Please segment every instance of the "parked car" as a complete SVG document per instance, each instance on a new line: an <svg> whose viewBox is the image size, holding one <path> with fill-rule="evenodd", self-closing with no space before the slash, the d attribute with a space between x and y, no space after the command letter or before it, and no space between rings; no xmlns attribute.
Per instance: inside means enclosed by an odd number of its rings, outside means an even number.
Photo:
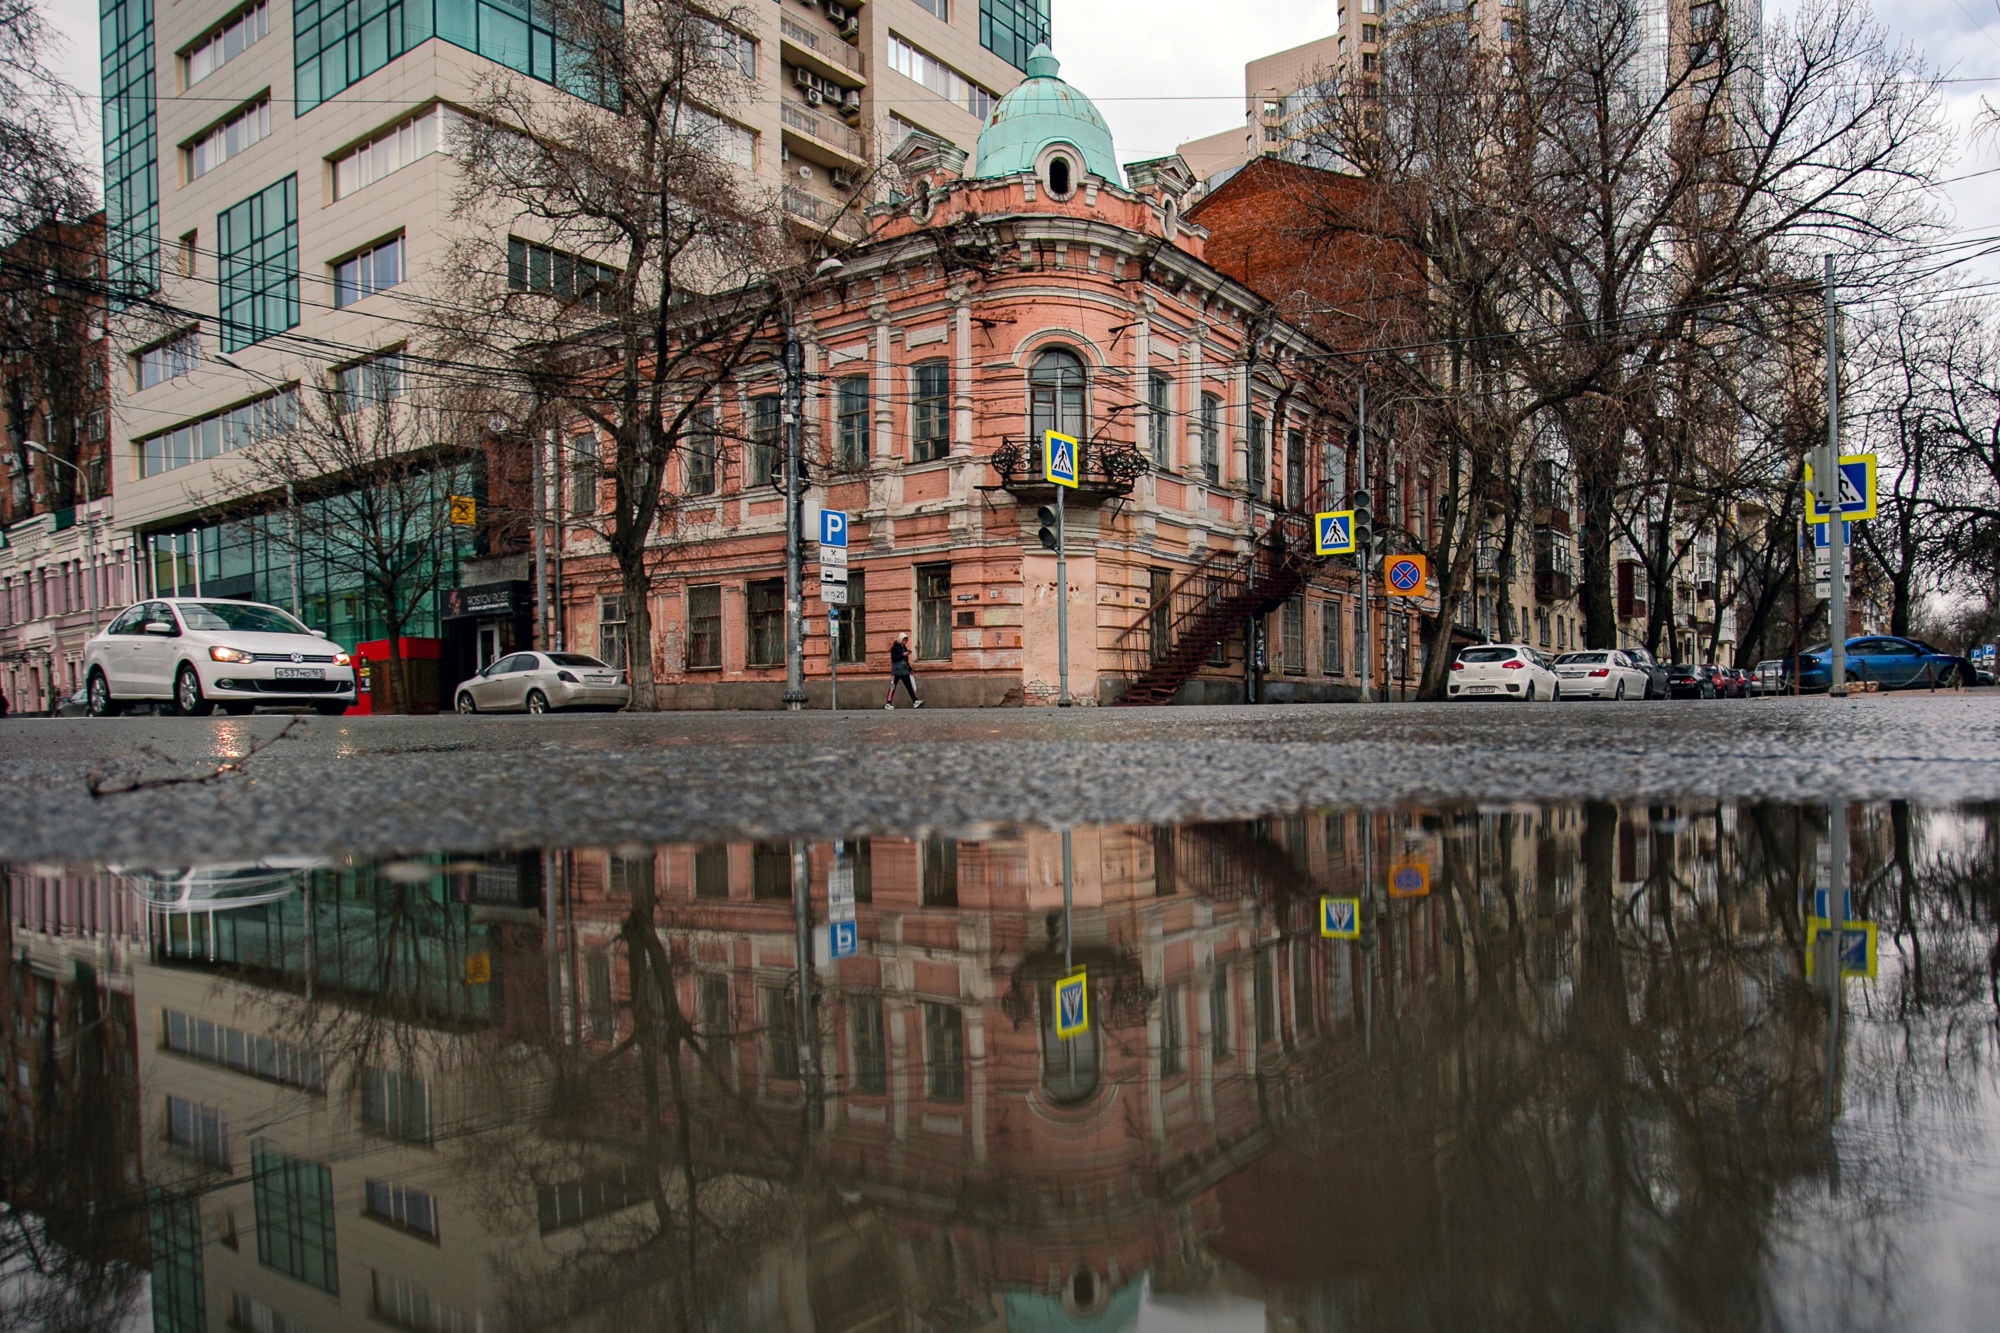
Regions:
<svg viewBox="0 0 2000 1333"><path fill-rule="evenodd" d="M1617 650L1589 650L1563 654L1555 659L1554 666L1564 699L1644 699L1651 683L1649 675L1634 664L1625 652Z"/></svg>
<svg viewBox="0 0 2000 1333"><path fill-rule="evenodd" d="M93 716L114 716L134 703L159 702L186 716L206 715L218 707L233 715L247 714L259 705L308 705L329 716L344 713L355 701L355 674L350 654L274 605L215 598L164 598L133 605L87 642L85 649L85 686Z"/></svg>
<svg viewBox="0 0 2000 1333"><path fill-rule="evenodd" d="M476 676L460 684L455 694L455 710L462 714L495 711L522 711L538 714L561 709L597 709L616 711L628 705L631 691L623 672L596 658L578 653L521 652L499 658Z"/></svg>
<svg viewBox="0 0 2000 1333"><path fill-rule="evenodd" d="M1693 664L1675 664L1667 666L1670 698L1717 698L1714 678L1705 667Z"/></svg>
<svg viewBox="0 0 2000 1333"><path fill-rule="evenodd" d="M1752 680L1754 694L1761 696L1776 696L1787 692L1787 662L1782 659L1768 659L1757 663Z"/></svg>
<svg viewBox="0 0 2000 1333"><path fill-rule="evenodd" d="M1951 685L1958 682L1975 683L1978 675L1972 663L1964 657L1943 652L1922 641L1900 636L1866 635L1848 639L1846 646L1846 678L1849 683L1873 682L1886 689ZM1799 660L1799 684L1805 690L1827 690L1831 674L1830 644L1821 644L1801 652Z"/></svg>
<svg viewBox="0 0 2000 1333"><path fill-rule="evenodd" d="M1731 666L1723 666L1718 668L1724 688L1721 697L1734 698L1748 698L1750 694L1750 683L1748 673L1742 669Z"/></svg>
<svg viewBox="0 0 2000 1333"><path fill-rule="evenodd" d="M1546 659L1530 646L1511 644L1484 644L1461 648L1452 662L1448 697L1509 699L1530 702L1548 702L1560 697L1560 682Z"/></svg>
<svg viewBox="0 0 2000 1333"><path fill-rule="evenodd" d="M1621 649L1637 668L1645 672L1648 677L1648 689L1643 697L1650 699L1666 699L1669 693L1666 667L1658 662L1646 649L1639 647L1628 647Z"/></svg>
<svg viewBox="0 0 2000 1333"><path fill-rule="evenodd" d="M79 689L62 700L54 711L54 716L63 718L88 716L88 689Z"/></svg>

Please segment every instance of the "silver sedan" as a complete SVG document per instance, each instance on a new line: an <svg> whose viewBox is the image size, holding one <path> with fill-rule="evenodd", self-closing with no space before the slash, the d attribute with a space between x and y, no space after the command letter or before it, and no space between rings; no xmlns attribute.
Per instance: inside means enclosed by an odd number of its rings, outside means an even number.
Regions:
<svg viewBox="0 0 2000 1333"><path fill-rule="evenodd" d="M474 677L460 684L455 694L455 710L462 714L502 711L522 711L538 714L561 709L621 710L629 703L630 689L623 672L589 655L572 653L519 652L498 659Z"/></svg>

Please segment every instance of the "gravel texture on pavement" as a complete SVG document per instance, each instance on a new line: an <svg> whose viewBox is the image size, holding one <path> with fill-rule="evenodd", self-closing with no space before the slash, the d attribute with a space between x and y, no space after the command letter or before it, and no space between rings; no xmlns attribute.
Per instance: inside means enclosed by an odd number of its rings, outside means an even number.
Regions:
<svg viewBox="0 0 2000 1333"><path fill-rule="evenodd" d="M15 719L0 722L0 859L192 864L296 853L466 850L756 836L830 837L940 829L970 836L991 826L1238 818L1339 805L1422 802L1694 798L2000 800L2000 690L1962 693L1662 703L1332 705L1210 708L496 716Z"/></svg>

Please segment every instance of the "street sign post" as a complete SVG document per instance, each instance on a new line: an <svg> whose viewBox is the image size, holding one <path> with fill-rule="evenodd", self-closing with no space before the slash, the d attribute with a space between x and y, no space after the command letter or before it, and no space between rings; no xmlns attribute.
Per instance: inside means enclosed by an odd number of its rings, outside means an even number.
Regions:
<svg viewBox="0 0 2000 1333"><path fill-rule="evenodd" d="M477 505L476 498L471 496L449 495L447 499L448 503L448 522L449 526L472 527L477 526Z"/></svg>
<svg viewBox="0 0 2000 1333"><path fill-rule="evenodd" d="M838 842L835 846L835 856L828 883L829 956L834 960L854 956L858 948L858 935L855 911L856 902L854 865L846 842Z"/></svg>
<svg viewBox="0 0 2000 1333"><path fill-rule="evenodd" d="M1351 554L1356 550L1354 527L1354 510L1319 513L1315 515L1315 553L1320 556Z"/></svg>
<svg viewBox="0 0 2000 1333"><path fill-rule="evenodd" d="M1841 976L1874 979L1877 974L1877 938L1875 922L1843 921L1840 931L1839 966ZM1833 929L1828 921L1808 921L1805 960L1808 979L1814 977L1816 956L1821 952L1820 937Z"/></svg>
<svg viewBox="0 0 2000 1333"><path fill-rule="evenodd" d="M1877 512L1877 457L1871 454L1841 456L1839 463L1839 497L1837 508L1846 520L1873 519ZM1820 506L1813 484L1813 464L1808 458L1805 468L1807 522L1814 525L1827 523L1828 515Z"/></svg>
<svg viewBox="0 0 2000 1333"><path fill-rule="evenodd" d="M1056 981L1054 989L1056 1008L1056 1034L1060 1040L1067 1040L1083 1034L1088 1030L1088 1005L1086 971L1080 968L1073 973Z"/></svg>
<svg viewBox="0 0 2000 1333"><path fill-rule="evenodd" d="M1320 931L1323 937L1341 939L1358 939L1360 935L1360 900L1356 898L1343 898L1321 897L1320 902Z"/></svg>
<svg viewBox="0 0 2000 1333"><path fill-rule="evenodd" d="M1068 683L1066 525L1065 494L1079 485L1081 446L1077 439L1052 431L1046 431L1043 443L1044 477L1056 486L1056 593L1058 642L1059 708L1072 706Z"/></svg>
<svg viewBox="0 0 2000 1333"><path fill-rule="evenodd" d="M1426 556L1407 554L1389 557L1384 562L1384 584L1386 595L1393 597L1422 597L1427 593L1425 588L1427 569Z"/></svg>

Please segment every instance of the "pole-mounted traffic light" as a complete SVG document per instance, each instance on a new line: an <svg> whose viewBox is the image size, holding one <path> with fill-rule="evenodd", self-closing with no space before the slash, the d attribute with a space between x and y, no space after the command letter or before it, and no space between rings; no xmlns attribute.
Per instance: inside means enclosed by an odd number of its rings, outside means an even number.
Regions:
<svg viewBox="0 0 2000 1333"><path fill-rule="evenodd" d="M1055 551L1060 547L1056 529L1057 515L1053 508L1046 506L1038 507L1037 516L1040 526L1038 535L1041 544L1046 550Z"/></svg>
<svg viewBox="0 0 2000 1333"><path fill-rule="evenodd" d="M1354 547L1357 553L1365 555L1372 550L1374 537L1373 530L1372 498L1366 489L1356 489L1350 496L1348 507L1353 511L1352 530Z"/></svg>

